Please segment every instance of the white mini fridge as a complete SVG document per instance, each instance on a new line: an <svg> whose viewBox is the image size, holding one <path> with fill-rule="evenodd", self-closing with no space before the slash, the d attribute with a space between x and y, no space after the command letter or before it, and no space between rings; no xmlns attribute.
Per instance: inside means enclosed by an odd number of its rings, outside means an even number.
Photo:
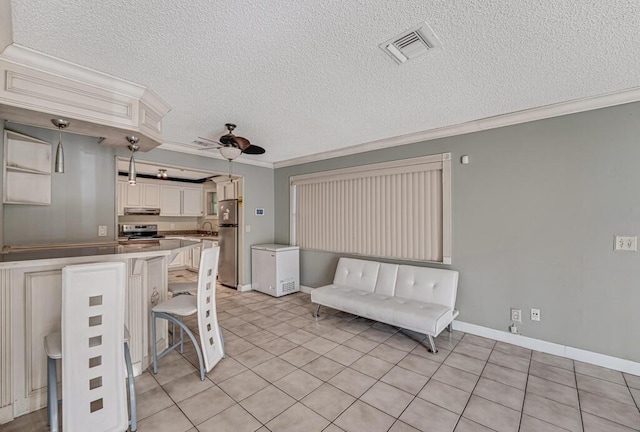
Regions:
<svg viewBox="0 0 640 432"><path fill-rule="evenodd" d="M300 291L299 260L299 247L286 245L274 244L252 245L252 277L251 286L252 290L262 292L277 297Z"/></svg>

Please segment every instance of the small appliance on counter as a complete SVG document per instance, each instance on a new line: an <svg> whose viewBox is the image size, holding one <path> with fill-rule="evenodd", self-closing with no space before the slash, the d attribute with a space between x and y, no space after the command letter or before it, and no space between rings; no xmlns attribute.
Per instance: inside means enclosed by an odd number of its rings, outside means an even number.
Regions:
<svg viewBox="0 0 640 432"><path fill-rule="evenodd" d="M300 291L299 260L299 247L279 244L252 245L252 277L251 286L252 290L262 292L273 296L278 297Z"/></svg>
<svg viewBox="0 0 640 432"><path fill-rule="evenodd" d="M138 225L132 224L119 224L119 237L126 237L128 241L136 241L140 240L147 241L151 241L166 238L162 235L158 235L158 230L156 224L142 224Z"/></svg>

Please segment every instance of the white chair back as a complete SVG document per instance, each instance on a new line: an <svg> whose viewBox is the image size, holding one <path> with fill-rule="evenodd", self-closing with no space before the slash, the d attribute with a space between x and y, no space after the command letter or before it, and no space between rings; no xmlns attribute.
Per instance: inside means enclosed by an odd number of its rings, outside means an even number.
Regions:
<svg viewBox="0 0 640 432"><path fill-rule="evenodd" d="M224 351L221 333L218 323L216 309L216 282L220 248L218 247L207 248L202 250L198 278L197 302L198 314L198 329L204 360L206 372L208 372L224 357Z"/></svg>
<svg viewBox="0 0 640 432"><path fill-rule="evenodd" d="M127 401L125 383L124 350L123 335L125 304L126 269L124 262L74 265L62 269L62 367L63 431L68 432L120 432L128 429Z"/></svg>

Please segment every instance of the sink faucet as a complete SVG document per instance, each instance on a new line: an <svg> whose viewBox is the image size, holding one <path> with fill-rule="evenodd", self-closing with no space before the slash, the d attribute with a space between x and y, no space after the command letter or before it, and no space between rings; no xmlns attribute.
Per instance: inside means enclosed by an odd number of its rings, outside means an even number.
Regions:
<svg viewBox="0 0 640 432"><path fill-rule="evenodd" d="M202 224L202 229L204 229L205 225L208 224L209 224L210 228L209 233L212 233L213 231L213 227L211 222L207 221Z"/></svg>

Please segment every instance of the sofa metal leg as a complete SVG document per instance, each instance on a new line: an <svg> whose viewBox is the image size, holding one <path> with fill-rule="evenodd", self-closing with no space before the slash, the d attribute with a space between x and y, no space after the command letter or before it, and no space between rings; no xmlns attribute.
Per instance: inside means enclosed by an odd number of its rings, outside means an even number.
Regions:
<svg viewBox="0 0 640 432"><path fill-rule="evenodd" d="M313 314L313 315L315 318L319 318L320 317L319 313L321 306L319 303L316 310Z"/></svg>
<svg viewBox="0 0 640 432"><path fill-rule="evenodd" d="M433 336L429 335L427 335L427 338L429 346L428 349L431 353L436 354L438 353L438 350L436 349L435 342Z"/></svg>

